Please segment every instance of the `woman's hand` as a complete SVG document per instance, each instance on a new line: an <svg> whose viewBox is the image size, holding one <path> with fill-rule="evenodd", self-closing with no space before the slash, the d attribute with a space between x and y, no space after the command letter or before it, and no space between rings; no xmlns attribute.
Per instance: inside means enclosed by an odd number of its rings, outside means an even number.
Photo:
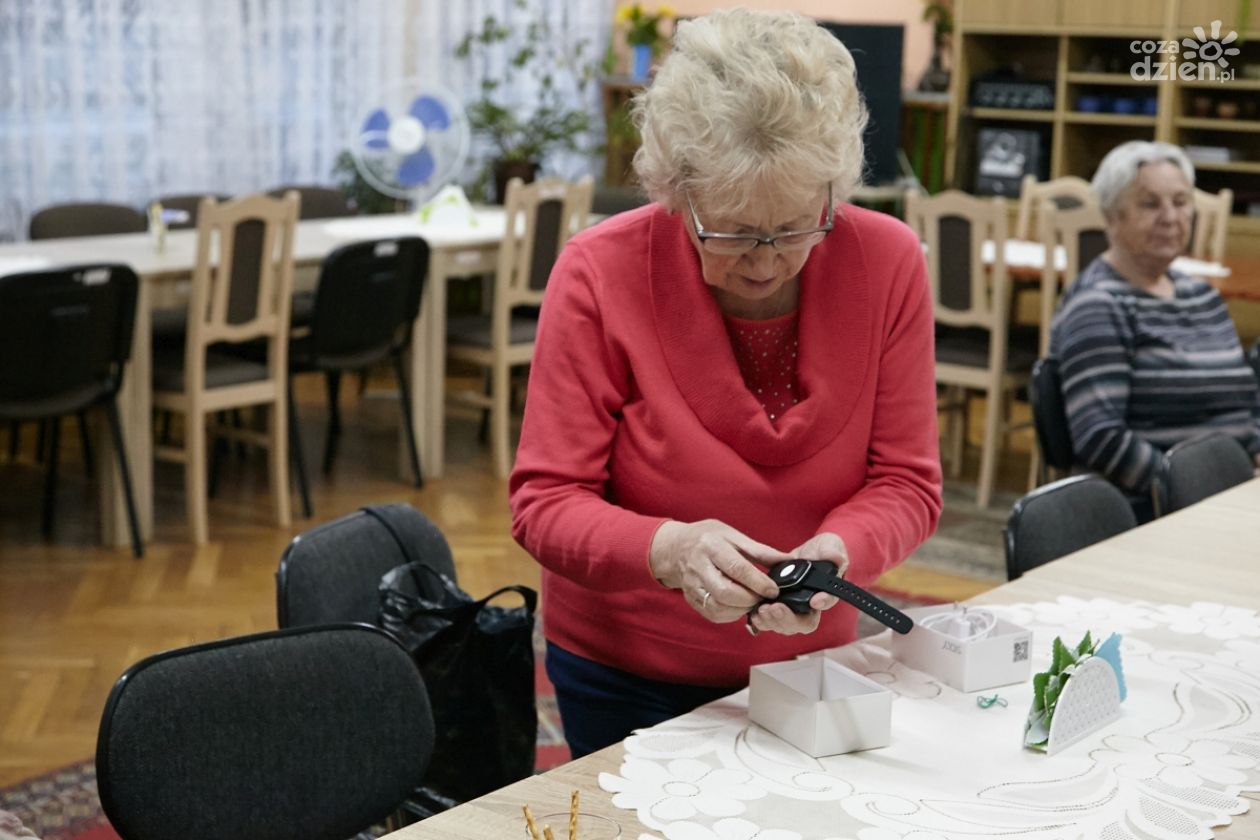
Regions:
<svg viewBox="0 0 1260 840"><path fill-rule="evenodd" d="M838 600L835 596L819 592L810 599L811 612L800 616L783 604L763 604L750 617L751 624L758 631L769 631L787 635L813 632L819 625L822 611L829 609L837 604ZM836 564L838 576L843 576L849 563L846 546L837 534L827 532L817 535L790 552L794 558L813 561L820 560L828 561Z"/></svg>
<svg viewBox="0 0 1260 840"><path fill-rule="evenodd" d="M666 587L681 590L686 601L705 618L716 623L726 623L742 619L749 609L762 600L778 596L778 587L754 562L766 565L790 559L789 555L756 541L718 520L704 520L695 523L667 522L658 527L650 548L649 563L653 576Z"/></svg>

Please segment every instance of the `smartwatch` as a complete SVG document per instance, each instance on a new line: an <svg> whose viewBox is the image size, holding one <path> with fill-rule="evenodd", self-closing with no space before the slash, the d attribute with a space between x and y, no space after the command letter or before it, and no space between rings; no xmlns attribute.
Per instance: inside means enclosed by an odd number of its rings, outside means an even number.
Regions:
<svg viewBox="0 0 1260 840"><path fill-rule="evenodd" d="M778 597L767 602L785 603L796 614L808 614L811 609L809 602L815 592L824 592L835 596L859 609L900 634L907 634L913 627L913 620L903 612L858 586L838 576L836 564L827 561L791 560L773 564L767 573L780 589Z"/></svg>

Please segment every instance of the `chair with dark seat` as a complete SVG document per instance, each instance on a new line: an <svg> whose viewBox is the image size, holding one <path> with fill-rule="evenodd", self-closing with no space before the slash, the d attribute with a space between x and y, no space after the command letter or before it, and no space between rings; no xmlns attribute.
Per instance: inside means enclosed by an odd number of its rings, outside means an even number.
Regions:
<svg viewBox="0 0 1260 840"><path fill-rule="evenodd" d="M341 189L314 185L288 185L271 189L268 194L278 199L290 191L299 193L301 204L301 220L343 217L355 215L355 211L351 206L345 194Z"/></svg>
<svg viewBox="0 0 1260 840"><path fill-rule="evenodd" d="M1012 508L1004 534L1008 580L1014 580L1027 571L1135 527L1137 521L1129 502L1122 492L1099 475L1081 475L1066 478L1038 488L1018 500Z"/></svg>
<svg viewBox="0 0 1260 840"><path fill-rule="evenodd" d="M1258 386L1260 383L1260 339L1257 339L1248 352L1247 359L1255 374Z"/></svg>
<svg viewBox="0 0 1260 840"><path fill-rule="evenodd" d="M1254 477L1254 463L1241 444L1234 439L1221 434L1210 434L1176 444L1164 453L1155 481L1154 495L1159 516L1184 508Z"/></svg>
<svg viewBox="0 0 1260 840"><path fill-rule="evenodd" d="M147 219L142 212L130 206L108 203L69 203L47 207L38 211L31 218L29 228L30 239L36 240L135 233L144 233L147 229Z"/></svg>
<svg viewBox="0 0 1260 840"><path fill-rule="evenodd" d="M534 350L537 314L551 269L570 237L587 225L594 181L587 175L576 183L550 177L526 184L516 177L508 182L505 206L507 231L522 231L520 236L506 236L498 255L491 315L453 318L448 322L449 358L480 366L488 372L489 393L465 392L456 396L462 401L490 411L490 430L496 474L506 479L511 467L509 428L511 369L530 364Z"/></svg>
<svg viewBox="0 0 1260 840"><path fill-rule="evenodd" d="M981 199L952 190L928 198L912 191L907 197L907 221L925 244L936 329L936 380L946 391L949 424L946 435L950 443L952 473L957 474L962 463L962 424L968 390L983 391L986 401L985 426L976 499L980 508L988 507L996 474L999 443L1014 428L1003 410L1008 398L1028 383L1031 366L1037 357L1035 333L1010 330L1009 322L1011 286L1002 245L1007 239L1007 208L1002 198ZM998 243L995 260L987 266L981 256L985 240Z"/></svg>
<svg viewBox="0 0 1260 840"><path fill-rule="evenodd" d="M220 205L211 198L204 199L198 213L197 261L193 273L187 335L182 347L155 347L153 371L153 407L184 415L184 447L157 446L156 457L183 463L188 517L194 542L200 545L208 540L206 417L232 409L258 406L271 409L267 434L253 434L251 441L269 448L272 492L277 524L287 526L290 522L288 474L290 416L286 401L288 390L289 308L293 279L293 239L299 205L296 193L279 200L256 194ZM224 353L221 348L259 340L267 342L266 358L261 363Z"/></svg>
<svg viewBox="0 0 1260 840"><path fill-rule="evenodd" d="M122 840L178 840L239 837L254 840L345 840L388 818L424 778L434 744L434 726L425 683L410 657L392 636L372 626L346 624L281 630L228 639L160 653L129 667L114 685L103 712L96 751L97 784L103 810Z"/></svg>
<svg viewBox="0 0 1260 840"><path fill-rule="evenodd" d="M379 611L378 583L388 571L411 560L399 542L377 516L361 510L314 527L294 538L282 555L276 575L277 612L278 624L281 628L350 621L376 624ZM443 534L424 514L404 503L381 505L401 539L412 547L413 555L453 581L457 578L450 548Z"/></svg>
<svg viewBox="0 0 1260 840"><path fill-rule="evenodd" d="M1039 360L1033 365L1031 377L1030 399L1037 441L1044 465L1065 474L1070 472L1075 465L1075 455L1063 397L1059 361L1056 357L1048 356Z"/></svg>
<svg viewBox="0 0 1260 840"><path fill-rule="evenodd" d="M140 557L143 553L124 440L117 405L117 396L131 351L139 279L129 267L121 265L89 265L0 277L0 421L51 420L42 526L45 535L52 533L60 417L102 407L109 423L123 487L134 555Z"/></svg>
<svg viewBox="0 0 1260 840"><path fill-rule="evenodd" d="M345 372L361 370L389 358L397 377L404 429L412 465L415 487L423 484L412 419L410 394L404 357L410 342L412 324L418 315L429 258L429 248L423 240L414 236L349 244L337 249L324 260L315 292L314 309L307 332L290 340L290 410L293 414L294 460L306 514L310 515L309 492L306 485L304 462L297 434L296 409L292 394L292 375L311 372L325 372L329 399L329 419L323 463L324 474L331 471L341 427L338 405L340 376Z"/></svg>

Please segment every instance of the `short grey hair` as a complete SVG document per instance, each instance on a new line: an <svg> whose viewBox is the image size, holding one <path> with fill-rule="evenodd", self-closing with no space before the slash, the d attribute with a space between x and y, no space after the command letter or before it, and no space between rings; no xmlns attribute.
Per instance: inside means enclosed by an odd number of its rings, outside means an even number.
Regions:
<svg viewBox="0 0 1260 840"><path fill-rule="evenodd" d="M1090 184L1105 216L1109 218L1113 215L1120 196L1123 192L1136 178L1141 167L1147 164L1167 161L1177 166L1185 176L1191 187L1195 185L1195 174L1193 166L1181 147L1165 142L1135 141L1125 142L1111 150L1102 160Z"/></svg>
<svg viewBox="0 0 1260 840"><path fill-rule="evenodd" d="M834 200L843 202L861 182L863 159L862 135L868 116L857 87L853 57L837 37L798 13L730 9L678 24L672 48L649 87L635 98L634 117L643 141L634 158L634 169L647 196L673 211L683 205L683 193L719 212L739 213L753 204L761 190L769 186L806 193L832 186Z"/></svg>

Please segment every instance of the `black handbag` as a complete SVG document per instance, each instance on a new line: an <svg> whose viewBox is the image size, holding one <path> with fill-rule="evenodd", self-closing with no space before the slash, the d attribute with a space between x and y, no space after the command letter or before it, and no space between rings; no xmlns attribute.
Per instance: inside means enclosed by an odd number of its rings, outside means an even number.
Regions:
<svg viewBox="0 0 1260 840"><path fill-rule="evenodd" d="M525 586L506 586L476 601L450 579L414 557L414 551L402 539L398 540L410 562L387 573L380 582L380 626L395 635L411 654L426 681L434 718L436 741L424 790L417 792L422 803L428 799L434 812L482 795L533 774L537 734L537 714L535 701L533 632L538 593ZM525 603L517 607L494 606L490 603L506 593L518 593ZM381 520L396 538L400 537L381 508L367 508L367 512Z"/></svg>

